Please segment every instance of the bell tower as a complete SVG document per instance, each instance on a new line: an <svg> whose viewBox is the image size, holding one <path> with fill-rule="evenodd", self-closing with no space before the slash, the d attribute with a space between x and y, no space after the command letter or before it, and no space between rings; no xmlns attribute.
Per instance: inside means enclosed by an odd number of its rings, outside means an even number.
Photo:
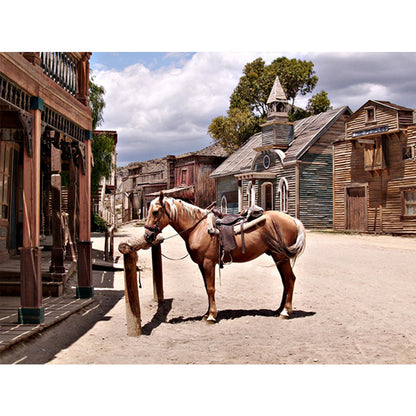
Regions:
<svg viewBox="0 0 416 416"><path fill-rule="evenodd" d="M265 124L261 125L262 131L262 146L270 146L276 148L287 149L290 144L293 140L293 123L289 121L289 114L288 116L289 106L286 95L277 75L267 102L268 110L267 120Z"/></svg>

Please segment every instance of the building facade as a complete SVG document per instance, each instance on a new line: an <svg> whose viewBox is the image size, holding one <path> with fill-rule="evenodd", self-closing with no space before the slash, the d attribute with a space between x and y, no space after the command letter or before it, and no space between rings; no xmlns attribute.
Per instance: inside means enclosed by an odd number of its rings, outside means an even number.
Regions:
<svg viewBox="0 0 416 416"><path fill-rule="evenodd" d="M78 264L78 278L77 297L93 297L90 225L90 189L92 118L88 100L89 88L89 63L90 53L66 52L28 52L24 53L0 53L0 266L17 254L20 259L20 277L17 282L3 281L8 277L1 273L0 293L6 294L11 282L16 284L20 294L19 323L43 323L44 315L42 297L46 284L45 279L62 285L66 270L64 262L70 250ZM44 277L41 268L42 247L40 238L48 234L52 236L49 273ZM66 202L67 212L63 210L62 187L66 180L68 190Z"/></svg>
<svg viewBox="0 0 416 416"><path fill-rule="evenodd" d="M269 113L266 123L261 126L262 131L253 136L210 175L217 180L217 203L224 210L235 213L254 204L262 207L266 210L280 210L300 219L308 228L333 228L333 202L332 184L333 178L332 143L344 135L344 124L351 111L347 106L332 110L294 122L289 122L287 98L277 77L268 100Z"/></svg>
<svg viewBox="0 0 416 416"><path fill-rule="evenodd" d="M334 144L334 229L376 233L409 234L416 234L416 127L413 110L385 101L369 100L350 117L346 124L344 137Z"/></svg>

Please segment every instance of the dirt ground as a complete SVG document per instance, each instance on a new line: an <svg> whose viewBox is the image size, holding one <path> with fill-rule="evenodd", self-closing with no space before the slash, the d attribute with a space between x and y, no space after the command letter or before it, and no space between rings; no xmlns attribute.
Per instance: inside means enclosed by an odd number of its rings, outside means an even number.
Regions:
<svg viewBox="0 0 416 416"><path fill-rule="evenodd" d="M153 299L153 289L150 265L150 250L139 252L139 264L142 268L140 293L143 335L139 337L127 337L126 325L123 272L106 272L94 271L95 301L89 308L69 318L32 339L5 352L0 357L0 363L98 364L416 364L416 336L415 332L416 300L416 238L308 232L306 250L296 263L294 270L297 277L294 295L294 313L291 319L286 320L273 316L280 302L282 287L278 273L270 257L265 255L249 263L225 266L217 277L216 301L219 312L217 325L208 325L201 319L207 308L207 299L202 279L197 266L188 258L178 261L163 259L165 303L158 305ZM161 252L172 258L182 257L187 252L180 236L164 241ZM144 230L131 223L120 228L115 239L115 246ZM94 248L102 249L103 238L94 238ZM165 237L175 233L169 228L164 231Z"/></svg>

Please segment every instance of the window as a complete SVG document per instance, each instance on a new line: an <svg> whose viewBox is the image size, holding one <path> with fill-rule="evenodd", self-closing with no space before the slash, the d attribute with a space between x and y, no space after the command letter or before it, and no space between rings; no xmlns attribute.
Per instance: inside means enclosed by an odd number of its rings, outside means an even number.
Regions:
<svg viewBox="0 0 416 416"><path fill-rule="evenodd" d="M412 187L414 188L403 189L402 192L402 217L404 217L404 219L412 219L416 218L416 187Z"/></svg>
<svg viewBox="0 0 416 416"><path fill-rule="evenodd" d="M187 170L185 169L184 168L181 172L181 183L182 185L186 185L187 174Z"/></svg>
<svg viewBox="0 0 416 416"><path fill-rule="evenodd" d="M223 213L227 213L227 199L225 195L223 195L221 201L221 212Z"/></svg>
<svg viewBox="0 0 416 416"><path fill-rule="evenodd" d="M381 137L378 137L374 139L365 140L369 142L364 144L364 170L369 171L374 170L385 169L385 161Z"/></svg>
<svg viewBox="0 0 416 416"><path fill-rule="evenodd" d="M250 181L247 187L248 206L249 207L256 204L256 198L255 187L253 181Z"/></svg>
<svg viewBox="0 0 416 416"><path fill-rule="evenodd" d="M280 198L279 196L280 204L280 210L283 212L287 213L288 211L288 183L286 179L287 178L281 178L279 184L279 190Z"/></svg>
<svg viewBox="0 0 416 416"><path fill-rule="evenodd" d="M415 145L411 145L409 146L403 147L403 155L402 159L405 160L411 159L415 159Z"/></svg>
<svg viewBox="0 0 416 416"><path fill-rule="evenodd" d="M8 219L10 214L9 212L10 196L11 179L12 163L13 149L9 143L2 141L0 144L0 219Z"/></svg>
<svg viewBox="0 0 416 416"><path fill-rule="evenodd" d="M267 182L262 184L262 206L264 210L273 210L273 184L269 182Z"/></svg>
<svg viewBox="0 0 416 416"><path fill-rule="evenodd" d="M375 112L375 108L373 107L368 107L364 110L366 110L366 123L368 123L375 122L376 120Z"/></svg>

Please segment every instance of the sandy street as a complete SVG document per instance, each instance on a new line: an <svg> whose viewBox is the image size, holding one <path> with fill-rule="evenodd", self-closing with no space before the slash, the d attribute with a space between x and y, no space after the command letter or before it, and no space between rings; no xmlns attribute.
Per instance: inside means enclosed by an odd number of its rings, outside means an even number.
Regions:
<svg viewBox="0 0 416 416"><path fill-rule="evenodd" d="M368 236L307 232L307 248L295 265L296 282L294 297L294 315L289 321L273 316L280 301L282 285L276 269L271 259L265 255L250 263L226 265L216 280L217 290L218 324L208 325L200 319L207 309L207 299L202 279L197 266L188 258L178 261L163 259L165 303L159 306L153 299L150 251L139 251L139 264L144 270L141 274L142 288L140 292L143 333L142 337L127 337L126 330L123 272L94 272L96 301L90 308L71 317L32 340L5 352L0 358L2 363L11 363L17 360L21 363L78 364L410 364L416 363L416 335L414 331L416 311L415 268L416 260L416 241L412 238L384 236ZM184 244L179 236L163 242L162 253L172 258L179 258L186 254ZM143 229L130 224L119 228L114 246L136 234L143 233ZM94 249L102 248L104 238L94 238ZM164 236L174 234L173 228L164 229Z"/></svg>

